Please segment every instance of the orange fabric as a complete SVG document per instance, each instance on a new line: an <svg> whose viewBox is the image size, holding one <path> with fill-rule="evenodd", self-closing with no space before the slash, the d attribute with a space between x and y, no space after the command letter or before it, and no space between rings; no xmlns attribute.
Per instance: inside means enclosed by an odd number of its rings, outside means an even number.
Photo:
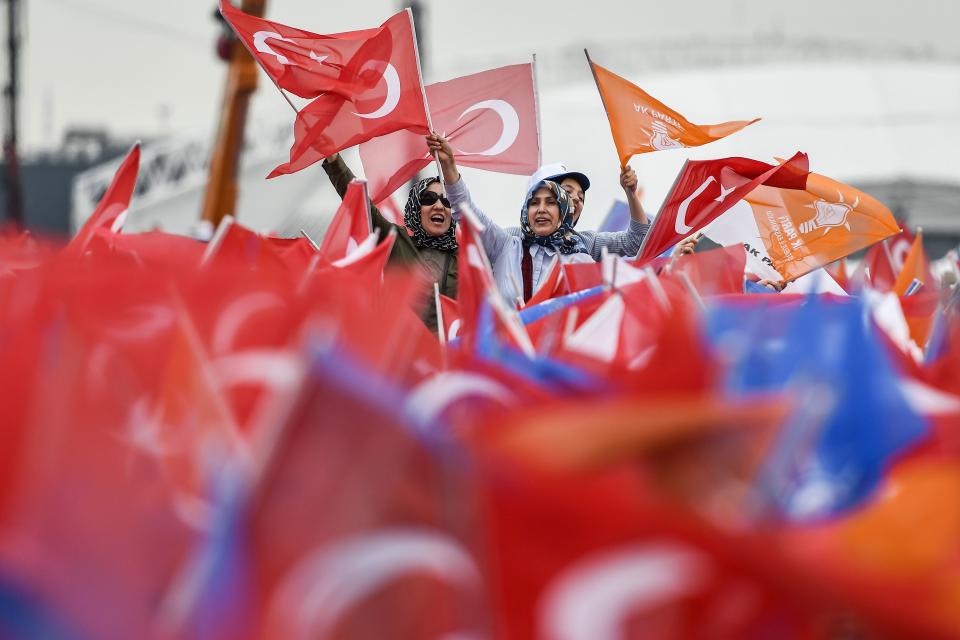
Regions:
<svg viewBox="0 0 960 640"><path fill-rule="evenodd" d="M676 148L700 146L729 135L759 120L735 121L712 125L696 125L654 98L635 85L591 61L593 72L609 119L611 130L622 166L626 165L632 155Z"/></svg>
<svg viewBox="0 0 960 640"><path fill-rule="evenodd" d="M899 232L899 227L889 209L873 197L852 187L818 174L810 173L805 190L781 189L761 185L744 199L750 204L762 239L775 269L789 281Z"/></svg>
<svg viewBox="0 0 960 640"><path fill-rule="evenodd" d="M898 296L904 296L914 278L924 283L924 291L930 291L933 284L930 274L929 263L922 244L922 231L918 230L902 268L894 284L894 290Z"/></svg>

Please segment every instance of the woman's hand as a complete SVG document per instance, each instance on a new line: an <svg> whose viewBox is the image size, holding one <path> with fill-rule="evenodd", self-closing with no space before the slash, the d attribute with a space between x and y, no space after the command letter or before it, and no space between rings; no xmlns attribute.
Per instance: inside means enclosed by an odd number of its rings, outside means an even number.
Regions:
<svg viewBox="0 0 960 640"><path fill-rule="evenodd" d="M638 177L633 169L628 165L622 169L620 176L620 184L628 196L635 194L639 185Z"/></svg>
<svg viewBox="0 0 960 640"><path fill-rule="evenodd" d="M696 247L703 234L699 234L694 237L689 237L681 241L674 252L674 256L690 255L695 252Z"/></svg>
<svg viewBox="0 0 960 640"><path fill-rule="evenodd" d="M782 281L767 279L761 279L758 283L779 293L783 290L786 285L786 283Z"/></svg>
<svg viewBox="0 0 960 640"><path fill-rule="evenodd" d="M451 146L446 138L435 132L425 137L430 153L438 158L443 176L445 184L453 184L459 181L460 175L455 163L454 152Z"/></svg>

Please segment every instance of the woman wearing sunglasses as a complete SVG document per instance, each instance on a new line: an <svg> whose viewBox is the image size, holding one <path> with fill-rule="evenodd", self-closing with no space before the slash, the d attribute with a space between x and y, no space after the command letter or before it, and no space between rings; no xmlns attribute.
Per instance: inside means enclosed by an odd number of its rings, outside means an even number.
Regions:
<svg viewBox="0 0 960 640"><path fill-rule="evenodd" d="M432 281L437 283L441 294L455 299L457 294L457 253L458 247L450 202L444 197L440 179L435 177L419 181L411 188L404 210L404 227L387 221L371 202L370 208L374 228L379 229L381 241L387 237L392 229L397 231L397 237L389 258L391 264L410 265L417 264L424 268ZM355 176L339 154L334 154L323 161L322 165L335 189L342 198L350 182ZM437 327L436 308L431 294L420 315L429 328L435 331Z"/></svg>

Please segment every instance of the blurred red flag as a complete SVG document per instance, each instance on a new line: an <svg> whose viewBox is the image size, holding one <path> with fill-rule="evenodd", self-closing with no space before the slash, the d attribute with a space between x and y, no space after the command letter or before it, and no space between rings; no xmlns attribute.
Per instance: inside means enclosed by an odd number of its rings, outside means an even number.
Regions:
<svg viewBox="0 0 960 640"><path fill-rule="evenodd" d="M480 310L491 296L498 296L488 258L478 236L482 229L469 212L462 217L456 231L458 237L459 249L458 295L457 299L461 322L460 334L466 346L471 346L478 327Z"/></svg>
<svg viewBox="0 0 960 640"><path fill-rule="evenodd" d="M109 186L94 211L74 237L63 250L64 255L74 257L81 255L98 229L105 228L117 231L113 227L117 225L122 226L124 216L129 206L136 182L139 168L140 156L140 146L138 141L133 147L122 162Z"/></svg>
<svg viewBox="0 0 960 640"><path fill-rule="evenodd" d="M377 29L329 37L325 42L331 46L342 38L349 44L348 50L341 53L338 78L346 83L345 87L327 89L298 113L294 127L294 141L288 162L275 168L268 177L296 172L338 151L401 129L409 129L425 136L429 131L429 119L421 80L411 14L406 10L395 15Z"/></svg>
<svg viewBox="0 0 960 640"><path fill-rule="evenodd" d="M540 140L532 64L521 64L491 70L427 86L426 91L434 129L444 133L454 148L458 165L512 174L531 175L540 165ZM360 153L373 201L380 202L402 186L434 160L429 156L422 134L404 130L360 144Z"/></svg>
<svg viewBox="0 0 960 640"><path fill-rule="evenodd" d="M743 294L743 282L746 263L746 255L742 244L680 256L670 270L673 275L684 274L699 295L706 296L728 294Z"/></svg>
<svg viewBox="0 0 960 640"><path fill-rule="evenodd" d="M327 228L320 247L320 254L323 260L333 263L346 257L369 239L372 232L366 182L354 179L348 186L341 204Z"/></svg>
<svg viewBox="0 0 960 640"><path fill-rule="evenodd" d="M776 166L746 158L729 158L700 161L686 161L661 207L645 238L637 260L643 263L650 261L681 240L704 227L725 212L761 184L790 189L805 189L808 172L807 155L799 152L786 162Z"/></svg>
<svg viewBox="0 0 960 640"><path fill-rule="evenodd" d="M406 423L399 392L344 352L322 353L311 367L311 375L262 453L248 524L259 605L261 637L431 638L456 631L477 630L483 595L480 568L470 549L470 504L459 479L413 439L411 425Z"/></svg>

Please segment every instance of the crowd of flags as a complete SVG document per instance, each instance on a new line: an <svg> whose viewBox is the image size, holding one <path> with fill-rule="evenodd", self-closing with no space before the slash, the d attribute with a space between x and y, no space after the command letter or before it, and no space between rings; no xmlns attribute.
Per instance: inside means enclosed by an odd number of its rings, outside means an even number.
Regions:
<svg viewBox="0 0 960 640"><path fill-rule="evenodd" d="M380 238L371 226L369 206L429 163L421 135L443 125L465 165L523 174L540 164L534 68L526 63L422 88L410 17L403 11L375 29L323 36L244 15L224 2L222 12L280 89L313 101L299 111L290 162L274 174L300 170L330 153L358 144L371 182L352 182L324 237L273 238L226 217L208 242L161 232L122 232L138 172L139 148L133 147L96 210L69 243L49 243L22 233L0 240L0 586L0 636L31 638L425 638L958 637L960 627L960 292L933 272L919 233L902 232L885 206L861 191L810 171L804 153L770 164L741 157L686 162L636 258L605 255L597 264L552 264L545 283L526 304L499 296L472 212L464 211L457 230L460 255L457 300L433 294L421 273L387 265L394 237ZM620 155L707 143L751 123L697 126L591 61ZM669 256L670 246L699 231L721 246L687 255ZM418 316L424 304L436 304L440 332L432 334ZM753 281L758 277L792 281L781 294ZM937 271L958 274L956 253L943 257ZM845 257L869 246L856 269L848 273Z"/></svg>

